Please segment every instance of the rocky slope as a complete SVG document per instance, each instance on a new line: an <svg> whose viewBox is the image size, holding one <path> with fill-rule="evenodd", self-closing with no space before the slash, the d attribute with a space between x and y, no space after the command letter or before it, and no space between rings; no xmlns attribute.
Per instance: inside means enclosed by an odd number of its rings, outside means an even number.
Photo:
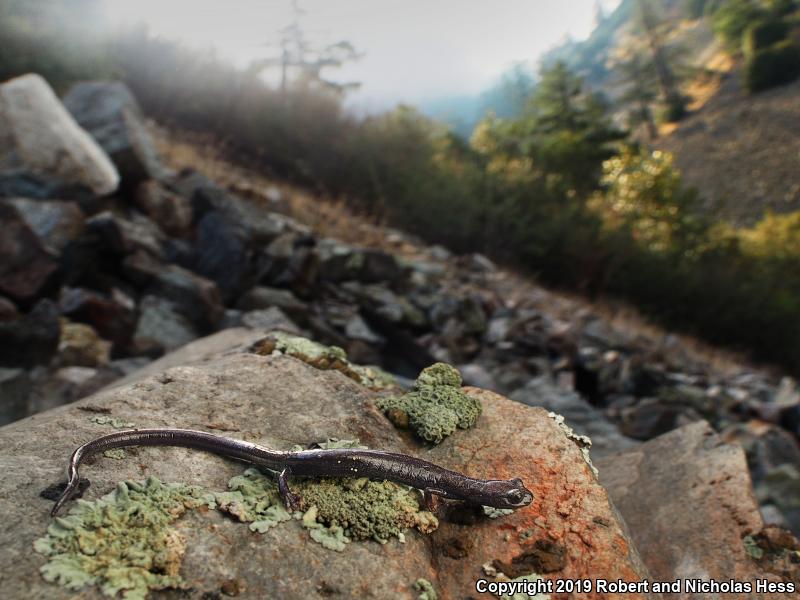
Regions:
<svg viewBox="0 0 800 600"><path fill-rule="evenodd" d="M691 458L698 433L714 448L725 441L743 444L762 514L754 507L740 449L688 459L678 452L661 467L688 465L671 480L654 468L639 472L648 507L660 505L659 484L720 494L736 493L737 510L717 513L720 535L758 545L762 520L800 529L800 396L795 381L710 352L661 331L614 318L582 301L554 294L476 255L456 256L441 247L427 247L410 236L364 222L319 199L277 188L253 174L222 162L205 161L202 168L218 180L161 160L134 100L120 84L82 83L64 101L112 160L121 183L114 195L100 196L85 185L63 181L59 170L27 161L19 148L36 142L35 131L15 132L0 149L14 167L0 173L0 412L5 423L87 396L114 382L119 387L72 406L12 424L3 430L8 491L0 497L25 512L8 543L29 543L47 522L28 512L44 508L24 501L56 478L56 457L63 461L72 446L101 431L92 424L178 425L232 432L281 447L352 435L374 447L433 453L443 463L474 472L469 453L504 447L532 480L544 482L536 497L552 499L546 481L573 465L574 443L556 464L531 451L562 451L544 412L525 409L524 404L561 413L577 433L592 436L594 457L608 457L609 491L631 517L646 556L655 538L637 515L636 498L623 485L633 468L659 455L657 436L672 431ZM437 361L457 365L467 384L509 396L515 404L486 392L471 392L484 400L486 433L494 437L482 446L481 429L457 432L447 453L391 434L389 422L372 408L373 396L347 382L346 394L363 399L345 406L341 386L367 363L393 373L400 387L409 387L420 370ZM300 377L292 363L244 352L268 330L299 333L339 348L311 363L341 371L311 393L301 393L318 375L306 369ZM221 490L212 458L186 459L180 471L151 471L174 482L189 471ZM739 546L720 558L704 553L715 566L732 560L741 573L766 572L790 579L797 575L771 564L753 567ZM447 590L463 589L464 581L442 566L437 551L408 571L430 574ZM562 504L548 504L542 516L585 518L562 488ZM483 549L501 564L514 564L515 551L487 540L499 530L491 524ZM127 461L100 483L104 494L119 480L142 477ZM187 510L200 502L190 491L170 488L168 500ZM29 558L13 586L29 586L42 559ZM717 464L728 470L735 485L702 475ZM247 585L271 585L255 564L244 578ZM633 552L614 568L642 576ZM604 492L582 469L587 491L602 504ZM229 545L208 538L201 546L231 557ZM571 554L569 572L586 573L586 558ZM210 592L221 580L223 567L199 587ZM199 361L204 366L158 375L165 369ZM371 370L369 388L383 388L381 371ZM289 215L341 235L342 242ZM300 598L312 580L302 581L292 593ZM261 424L263 416L285 415L281 422ZM336 584L354 590L356 578ZM225 536L239 536L225 520ZM721 437L701 428L707 420ZM54 440L52 449L44 449L41 439Z"/></svg>

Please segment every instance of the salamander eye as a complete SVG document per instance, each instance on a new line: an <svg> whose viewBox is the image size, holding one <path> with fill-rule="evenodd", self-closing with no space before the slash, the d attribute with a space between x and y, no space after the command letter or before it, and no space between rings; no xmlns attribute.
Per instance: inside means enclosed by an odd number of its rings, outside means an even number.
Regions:
<svg viewBox="0 0 800 600"><path fill-rule="evenodd" d="M524 497L523 492L517 489L511 489L506 495L507 500L512 503L515 504L521 503Z"/></svg>

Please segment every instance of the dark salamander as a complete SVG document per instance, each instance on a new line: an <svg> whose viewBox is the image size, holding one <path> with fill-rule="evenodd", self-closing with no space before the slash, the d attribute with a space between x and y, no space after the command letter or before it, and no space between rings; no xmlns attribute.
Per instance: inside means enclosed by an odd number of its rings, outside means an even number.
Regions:
<svg viewBox="0 0 800 600"><path fill-rule="evenodd" d="M251 443L194 430L174 429L141 429L121 431L97 438L78 447L71 456L68 468L68 483L51 512L54 517L74 493L80 481L78 468L85 457L110 449L131 446L175 446L193 448L237 459L278 472L278 484L284 502L290 507L295 506L297 499L289 491L287 480L289 476L312 477L316 476L384 479L421 489L428 499L431 494L472 504L506 509L523 507L531 503L533 496L520 479L504 480L484 480L472 478L421 459L403 454L372 450L350 449L327 449L296 451L277 451Z"/></svg>

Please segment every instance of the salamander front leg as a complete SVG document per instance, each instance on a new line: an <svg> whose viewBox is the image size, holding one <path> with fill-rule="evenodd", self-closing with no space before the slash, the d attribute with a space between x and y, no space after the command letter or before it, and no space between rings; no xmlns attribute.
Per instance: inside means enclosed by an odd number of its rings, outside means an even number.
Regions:
<svg viewBox="0 0 800 600"><path fill-rule="evenodd" d="M291 475L291 470L287 467L280 472L278 476L278 487L281 498L285 506L291 511L296 511L299 507L300 501L300 497L289 490L287 478Z"/></svg>

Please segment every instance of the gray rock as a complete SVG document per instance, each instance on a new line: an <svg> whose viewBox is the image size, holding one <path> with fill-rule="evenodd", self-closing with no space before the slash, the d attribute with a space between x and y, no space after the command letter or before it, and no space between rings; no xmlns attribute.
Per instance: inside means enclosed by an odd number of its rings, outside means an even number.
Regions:
<svg viewBox="0 0 800 600"><path fill-rule="evenodd" d="M68 184L83 184L99 195L106 195L117 189L120 180L118 172L105 153L84 129L80 127L61 103L45 80L38 75L28 74L8 81L0 85L0 171L22 168L41 176L55 179Z"/></svg>
<svg viewBox="0 0 800 600"><path fill-rule="evenodd" d="M108 341L101 339L97 332L89 325L81 323L74 323L62 318L61 323L61 334L58 349L58 364L63 367L69 367L73 366L94 368L104 366L109 363L112 343Z"/></svg>
<svg viewBox="0 0 800 600"><path fill-rule="evenodd" d="M307 314L309 309L308 304L300 300L289 290L274 288L263 286L258 286L249 290L242 295L237 303L237 307L241 310L246 311L268 308L274 306L279 308L288 314L302 316Z"/></svg>
<svg viewBox="0 0 800 600"><path fill-rule="evenodd" d="M135 306L132 300L119 290L114 289L110 295L106 295L83 288L64 287L61 291L59 305L62 314L67 316L70 320L90 325L99 333L101 337L114 343L118 349L126 348L130 341L136 326Z"/></svg>
<svg viewBox="0 0 800 600"><path fill-rule="evenodd" d="M191 206L188 200L177 194L170 191L159 182L153 179L149 179L140 183L136 189L135 198L136 206L154 222L158 224L165 232L171 235L181 237L186 235L191 228L193 216Z"/></svg>
<svg viewBox="0 0 800 600"><path fill-rule="evenodd" d="M100 239L103 249L114 255L124 256L140 250L148 253L152 256L160 259L164 257L163 245L166 238L164 234L155 223L141 215L132 215L131 219L126 219L109 211L105 211L90 218L86 223L87 229Z"/></svg>
<svg viewBox="0 0 800 600"><path fill-rule="evenodd" d="M623 435L614 424L610 422L603 412L591 405L574 392L555 387L547 377L539 377L528 382L526 386L509 394L510 399L532 406L537 406L564 416L566 422L577 434L588 436L592 441L592 456L602 456L637 446L638 442Z"/></svg>
<svg viewBox="0 0 800 600"><path fill-rule="evenodd" d="M764 573L748 555L742 537L759 533L764 525L753 495L744 453L740 447L723 443L706 422L698 422L666 434L632 450L595 460L601 480L626 522L645 563L656 581L697 578L720 580L754 581L758 578L775 579L775 575ZM707 598L708 594L684 594L676 597L695 599Z"/></svg>
<svg viewBox="0 0 800 600"><path fill-rule="evenodd" d="M54 303L46 298L39 301L27 315L0 322L0 366L11 367L29 367L49 363L57 351L60 334L60 330L58 310Z"/></svg>
<svg viewBox="0 0 800 600"><path fill-rule="evenodd" d="M242 326L252 329L265 331L276 330L286 331L292 333L301 333L300 329L282 310L276 307L245 312L242 316L241 321Z"/></svg>
<svg viewBox="0 0 800 600"><path fill-rule="evenodd" d="M22 218L35 234L39 237L46 249L57 255L72 241L78 238L84 229L84 215L78 206L72 202L48 200L34 200L27 198L10 198L3 201L15 207Z"/></svg>
<svg viewBox="0 0 800 600"><path fill-rule="evenodd" d="M359 439L370 447L412 454L477 477L519 476L536 488L536 504L499 519L479 518L469 525L442 521L437 532L427 536L408 530L404 542L352 541L343 552L333 552L314 542L298 521L291 520L260 534L215 510L193 510L174 523L180 576L198 597L238 588L246 597L294 600L318 596L320 589L336 589L343 598L362 597L411 600L419 595L412 585L419 577L429 580L442 598L462 598L474 593L474 581L484 575L481 566L494 560L509 561L539 540L557 540L564 552L558 576L568 578L642 579L649 577L579 449L546 414L484 392L470 390L483 402L484 412L477 428L457 434L435 449L422 448L399 433L373 405L375 395L337 371L320 371L289 356L258 356L229 350L227 356L208 355L205 363L180 366L1 429L0 438L0 564L6 597L69 598L76 592L45 581L39 571L47 559L32 550L32 543L45 534L52 502L39 496L39 492L62 479L66 460L77 444L114 430L96 420L98 415L145 427L199 428L281 449L330 438ZM190 483L209 491L224 491L230 478L242 474L247 465L202 452L172 448L145 448L126 452L124 459L101 456L81 470L93 483L83 496L89 502L115 489L119 481L156 477L165 482ZM87 598L102 598L100 588L89 585L77 592ZM250 335L238 331L238 343L249 343ZM569 493L553 493L569 481ZM632 593L630 600L641 600L652 596ZM450 558L455 548L462 560Z"/></svg>
<svg viewBox="0 0 800 600"><path fill-rule="evenodd" d="M191 323L177 311L174 304L168 300L154 296L145 296L139 306L140 313L134 337L134 345L138 348L156 348L160 354L174 350L196 339L198 335Z"/></svg>
<svg viewBox="0 0 800 600"><path fill-rule="evenodd" d="M183 315L197 327L199 332L204 333L214 330L224 315L224 308L218 288L214 282L194 274L180 267L174 265L170 265L158 271L150 285L149 290L150 294L163 297L171 301Z"/></svg>
<svg viewBox="0 0 800 600"><path fill-rule="evenodd" d="M30 414L29 399L32 383L28 374L25 370L17 368L8 368L0 367L0 426L25 417Z"/></svg>
<svg viewBox="0 0 800 600"><path fill-rule="evenodd" d="M137 102L124 83L107 81L91 81L77 84L70 89L64 98L64 104L79 124L90 133L112 160L121 176L123 187L132 190L138 183L147 179L157 179L163 177L164 173Z"/></svg>
<svg viewBox="0 0 800 600"><path fill-rule="evenodd" d="M499 391L497 382L492 374L483 366L477 363L469 363L471 364L461 365L458 368L461 373L463 381L467 385L473 386L493 391Z"/></svg>
<svg viewBox="0 0 800 600"><path fill-rule="evenodd" d="M58 268L57 260L53 253L47 250L39 236L33 231L13 205L0 200L0 275L0 292L16 300L30 300L39 295L54 276Z"/></svg>
<svg viewBox="0 0 800 600"><path fill-rule="evenodd" d="M243 224L229 220L224 214L218 211L211 211L204 215L198 224L195 245L197 257L194 269L198 274L215 282L225 302L230 302L244 290L248 283L248 275L251 269L251 260L245 228Z"/></svg>

